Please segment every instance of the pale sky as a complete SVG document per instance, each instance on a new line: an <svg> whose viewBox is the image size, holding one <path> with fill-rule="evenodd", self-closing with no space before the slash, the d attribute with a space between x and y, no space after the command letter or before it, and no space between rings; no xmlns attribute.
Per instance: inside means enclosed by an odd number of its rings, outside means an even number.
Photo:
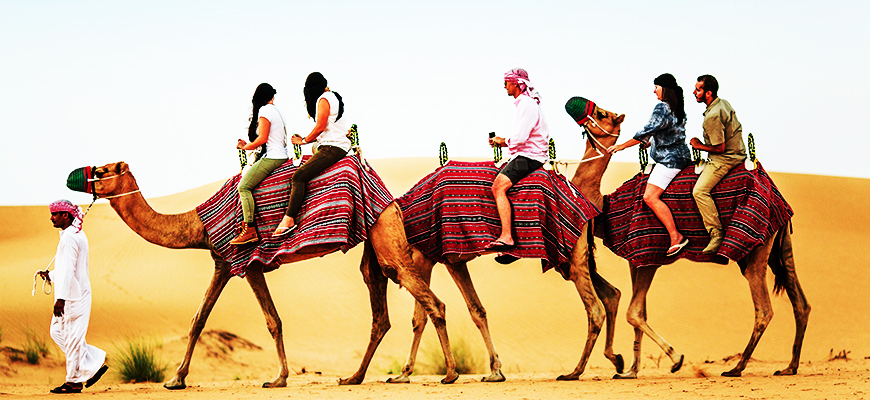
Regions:
<svg viewBox="0 0 870 400"><path fill-rule="evenodd" d="M87 204L91 195L69 191L64 185L69 172L77 167L127 161L146 197L164 196L228 178L239 171L235 141L245 136L254 88L263 81L277 88L276 103L287 119L288 133L308 134L314 123L305 115L301 90L308 73L319 70L345 99L348 122L358 124L366 158L437 157L439 144L446 141L451 157L491 158L486 136L491 130L504 137L510 130L515 108L503 88L503 72L516 67L524 67L543 98L542 105L560 158L577 159L582 155L581 131L563 109L570 96L585 96L606 109L627 115L620 143L645 125L656 103L652 80L664 71L674 74L685 92L688 137L700 136L703 107L690 95L697 76L708 73L720 80L720 96L734 105L745 132L755 135L759 159L769 171L870 178L870 134L862 116L870 112L869 1L593 1L357 1L259 2L221 1L0 1L0 131L3 141L0 205L46 204L61 197ZM637 162L636 149L616 154L614 161Z"/></svg>

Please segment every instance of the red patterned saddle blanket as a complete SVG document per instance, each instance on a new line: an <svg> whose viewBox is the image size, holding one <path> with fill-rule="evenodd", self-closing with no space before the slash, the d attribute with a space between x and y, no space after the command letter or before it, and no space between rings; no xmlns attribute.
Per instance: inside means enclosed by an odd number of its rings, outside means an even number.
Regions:
<svg viewBox="0 0 870 400"><path fill-rule="evenodd" d="M308 183L305 199L298 215L298 225L293 233L282 239L272 238L272 234L280 221L288 204L290 179L297 168L290 160L277 169L253 190L256 205L255 220L260 239L259 243L230 247L229 242L234 238L243 217L237 188L242 174L232 177L210 199L198 206L196 210L217 253L232 264L232 274L243 276L248 266L255 262L270 264L283 254L294 253L307 246L322 244L340 244L341 251L346 252L367 238L367 233L385 208L392 202L393 198L376 172L363 166L357 156L347 156L326 170Z"/></svg>
<svg viewBox="0 0 870 400"><path fill-rule="evenodd" d="M499 171L492 162L465 162L451 161L424 178L405 194L396 200L403 212L406 232L409 242L425 254L439 262L446 262L446 255L481 254L486 246L500 235L501 226L491 189L491 185ZM569 262L572 251L587 221L599 214L600 210L581 195L577 189L562 176L553 171L539 169L517 183L507 193L512 205L515 247L506 253L518 258L537 258L542 260L544 270Z"/></svg>
<svg viewBox="0 0 870 400"><path fill-rule="evenodd" d="M698 177L690 166L679 173L660 197L669 207L673 215L678 229L690 242L677 257L664 257L669 244L669 237L663 225L643 201L643 195L649 175L639 174L627 181L610 195L605 196L603 213L595 220L604 231L604 244L616 254L637 266L662 265L669 264L681 258L702 262L727 263L728 259L739 260L773 235L793 217L793 211L762 166L758 163L758 169L749 171L742 164L733 168L711 193L716 203L726 236L717 254L705 255L700 252L710 241L691 192Z"/></svg>

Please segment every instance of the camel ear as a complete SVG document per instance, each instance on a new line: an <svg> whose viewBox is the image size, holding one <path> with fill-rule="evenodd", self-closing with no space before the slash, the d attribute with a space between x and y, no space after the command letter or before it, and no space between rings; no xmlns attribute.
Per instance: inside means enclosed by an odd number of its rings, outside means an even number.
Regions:
<svg viewBox="0 0 870 400"><path fill-rule="evenodd" d="M115 172L120 175L121 174L125 173L129 170L128 166L125 162L121 161L120 161L116 164L115 168Z"/></svg>
<svg viewBox="0 0 870 400"><path fill-rule="evenodd" d="M620 124L624 121L625 117L625 114L622 114L618 116L614 122L615 125L619 125Z"/></svg>

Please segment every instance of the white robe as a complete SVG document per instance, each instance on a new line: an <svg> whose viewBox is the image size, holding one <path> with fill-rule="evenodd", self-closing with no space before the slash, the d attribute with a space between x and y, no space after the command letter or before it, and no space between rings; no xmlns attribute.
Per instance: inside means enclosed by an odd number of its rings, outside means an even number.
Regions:
<svg viewBox="0 0 870 400"><path fill-rule="evenodd" d="M61 299L65 301L64 312L61 317L52 316L50 331L51 337L65 354L67 371L66 382L81 383L93 377L105 362L106 352L94 346L87 344L85 338L89 322L91 307L91 290L88 269L88 241L86 235L75 226L71 226L61 232L55 260L55 269L50 272L50 278L54 285L55 300Z"/></svg>

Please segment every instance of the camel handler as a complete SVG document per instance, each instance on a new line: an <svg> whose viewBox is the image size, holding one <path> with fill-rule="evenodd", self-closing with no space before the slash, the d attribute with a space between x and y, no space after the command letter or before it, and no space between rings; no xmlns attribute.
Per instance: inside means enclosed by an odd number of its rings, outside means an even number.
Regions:
<svg viewBox="0 0 870 400"><path fill-rule="evenodd" d="M88 269L89 251L88 239L82 230L83 216L81 209L67 200L59 200L49 205L53 227L61 229L55 260L55 269L51 271L40 271L39 275L44 279L55 282L53 315L50 326L50 335L65 355L67 372L65 381L62 385L50 390L51 393L80 393L83 387L90 387L98 381L108 368L105 364L106 352L85 342L89 321L92 300Z"/></svg>
<svg viewBox="0 0 870 400"><path fill-rule="evenodd" d="M704 143L697 138L691 138L690 145L695 149L708 152L710 160L703 169L693 189L693 195L703 220L705 227L711 238L709 244L701 251L705 254L716 254L725 235L711 191L718 183L734 166L744 163L746 158L746 150L742 136L742 126L738 120L735 111L727 100L719 98L717 94L719 86L717 80L711 75L698 76L694 92L697 102L706 104L703 123Z"/></svg>
<svg viewBox="0 0 870 400"><path fill-rule="evenodd" d="M514 97L517 112L512 135L506 139L496 136L489 138L489 144L494 147L508 147L510 155L507 163L501 168L492 185L492 189L501 223L501 234L497 239L486 246L486 251L506 251L516 246L512 236L512 216L511 205L506 194L509 189L527 175L541 167L548 159L549 130L540 106L540 96L529 81L528 73L524 69L516 68L504 74L504 86L508 95Z"/></svg>

